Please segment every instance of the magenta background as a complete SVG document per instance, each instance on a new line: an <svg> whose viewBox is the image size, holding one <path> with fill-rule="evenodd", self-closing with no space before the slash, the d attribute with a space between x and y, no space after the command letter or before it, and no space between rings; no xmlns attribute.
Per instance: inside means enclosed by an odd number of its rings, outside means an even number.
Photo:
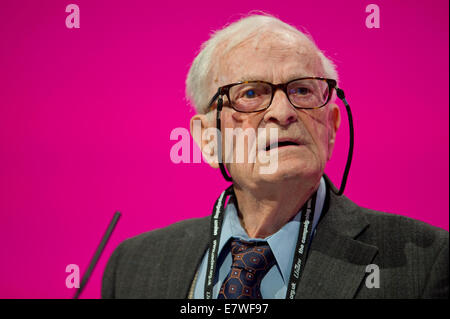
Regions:
<svg viewBox="0 0 450 319"><path fill-rule="evenodd" d="M70 298L74 291L65 287L65 265L75 263L84 272L115 210L120 210L123 215L82 297L99 298L102 272L112 251L123 239L184 219L209 215L216 198L226 185L219 172L204 164L173 164L170 159L170 147L176 142L169 139L171 130L177 127L189 127L189 119L194 114L184 99L184 81L190 63L210 32L254 9L266 11L293 25L306 27L320 47L335 61L355 119L356 146L346 195L362 206L412 217L448 230L449 193L449 84L448 1L272 1L121 1L2 1L0 5L0 251L0 298ZM333 160L326 170L337 186L340 182L347 153L348 125L344 115ZM365 28L365 7L372 2L378 4L381 11L381 29ZM65 26L65 5L75 3L80 6L81 28L68 30Z"/></svg>

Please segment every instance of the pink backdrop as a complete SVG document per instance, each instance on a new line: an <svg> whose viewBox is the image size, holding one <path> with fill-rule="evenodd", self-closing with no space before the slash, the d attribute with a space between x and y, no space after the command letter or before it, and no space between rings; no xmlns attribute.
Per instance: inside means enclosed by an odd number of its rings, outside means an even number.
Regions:
<svg viewBox="0 0 450 319"><path fill-rule="evenodd" d="M201 44L211 32L255 9L270 13L293 25L302 26L314 37L318 45L338 66L341 82L353 110L356 140L354 160L345 194L361 206L411 217L448 230L449 193L449 31L448 0L418 1L264 1L93 1L89 0L47 1L1 0L0 7L0 239L2 244L0 270L0 298L70 298L74 291L65 287L66 264L78 264L83 274L115 210L120 210L123 215L82 297L99 298L102 272L112 251L123 239L184 219L209 215L216 198L226 185L219 172L204 164L173 164L170 158L170 149L176 143L168 138L175 127L189 127L189 119L194 113L187 105L184 95L184 82L189 66ZM333 159L326 171L338 186L344 167L348 143L348 124L344 116ZM380 7L381 25L380 29L367 29L365 6L374 2ZM65 6L75 2L80 8L80 29L67 29Z"/></svg>

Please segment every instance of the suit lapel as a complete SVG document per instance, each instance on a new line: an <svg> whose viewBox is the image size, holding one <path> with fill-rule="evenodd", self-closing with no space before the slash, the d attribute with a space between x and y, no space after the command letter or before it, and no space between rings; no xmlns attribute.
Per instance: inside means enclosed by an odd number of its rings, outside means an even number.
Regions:
<svg viewBox="0 0 450 319"><path fill-rule="evenodd" d="M364 244L346 237L328 233L318 233L314 243L312 244L311 249L299 287L297 291L296 298L307 299L331 298L336 299L342 299L353 298L364 279L366 266L371 263L377 251L376 247Z"/></svg>
<svg viewBox="0 0 450 319"><path fill-rule="evenodd" d="M180 236L177 241L178 244L173 247L174 251L171 255L172 258L166 266L169 273L167 285L167 294L170 298L181 299L187 298L194 277L208 246L209 234L209 229L210 217L200 220L200 225L194 229L189 228L184 232L183 236Z"/></svg>
<svg viewBox="0 0 450 319"><path fill-rule="evenodd" d="M367 265L371 263L378 251L377 247L363 243L355 239L369 227L367 220L358 212L359 207L344 196L338 196L329 191L328 202L325 206L322 219L318 225L300 283L297 291L296 298L308 299L329 298L341 299L354 297L362 283L366 274L365 270ZM326 178L328 185L332 183Z"/></svg>

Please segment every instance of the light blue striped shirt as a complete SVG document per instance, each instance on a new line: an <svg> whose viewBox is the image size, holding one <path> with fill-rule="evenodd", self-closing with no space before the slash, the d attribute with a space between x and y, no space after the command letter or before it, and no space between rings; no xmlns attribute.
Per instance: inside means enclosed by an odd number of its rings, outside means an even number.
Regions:
<svg viewBox="0 0 450 319"><path fill-rule="evenodd" d="M231 199L227 205L225 211L223 224L219 244L217 266L218 272L215 277L215 284L213 288L213 295L216 299L220 289L231 268L232 262L232 257L230 249L230 245L225 245L233 238L238 238L248 241L267 241L276 259L276 264L268 272L261 281L261 293L263 298L268 299L283 299L285 298L297 241L300 225L301 211L290 221L286 224L277 232L263 239L257 238L249 238L246 232L241 225L235 204ZM326 186L323 176L318 187L312 230L311 234L313 235L322 211L326 195ZM204 288L208 256L209 252L207 251L202 261L198 270L198 278L195 286L194 295L194 299L204 299Z"/></svg>

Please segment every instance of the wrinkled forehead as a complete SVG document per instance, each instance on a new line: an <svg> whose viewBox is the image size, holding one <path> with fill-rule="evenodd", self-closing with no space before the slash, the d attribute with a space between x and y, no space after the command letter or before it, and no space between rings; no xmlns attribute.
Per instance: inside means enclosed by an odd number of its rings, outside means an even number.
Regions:
<svg viewBox="0 0 450 319"><path fill-rule="evenodd" d="M213 77L213 91L220 86L241 81L250 80L259 80L268 81L274 83L282 83L297 78L307 76L324 76L324 70L316 47L308 38L289 32L282 30L261 33L256 36L243 41L233 48L224 54L220 54L220 46L216 55L216 65L215 69L212 73Z"/></svg>

